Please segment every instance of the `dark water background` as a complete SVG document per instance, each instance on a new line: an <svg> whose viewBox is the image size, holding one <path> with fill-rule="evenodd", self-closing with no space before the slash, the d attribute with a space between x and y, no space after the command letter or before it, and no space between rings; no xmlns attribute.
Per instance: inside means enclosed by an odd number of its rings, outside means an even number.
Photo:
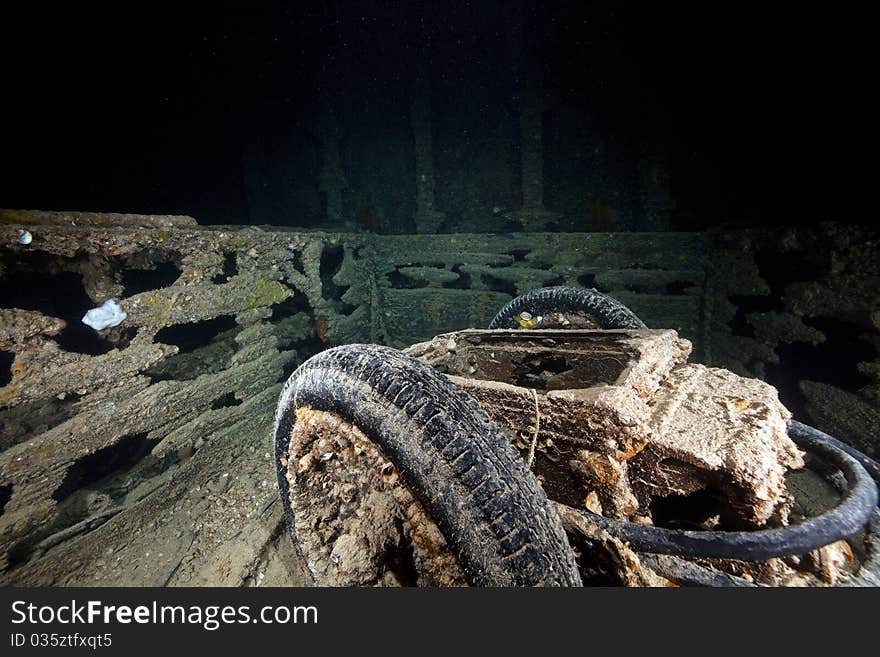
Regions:
<svg viewBox="0 0 880 657"><path fill-rule="evenodd" d="M511 209L520 201L516 52L523 48L539 60L543 90L545 205L565 216L550 228L565 230L639 230L647 227L639 169L651 157L663 164L674 206L668 216L670 229L693 230L719 224L799 223L829 219L864 221L865 216L842 209L857 188L853 150L861 142L867 42L857 33L860 17L828 8L786 7L749 2L723 7L702 3L424 1L378 1L341 2L133 3L3 7L0 49L4 94L1 130L5 168L0 193L0 207L189 214L206 223L267 223L318 228L326 216L319 180L321 168L320 109L328 106L338 119L341 155L349 186L343 195L346 221L379 232L412 232L414 205L413 138L408 113L416 73L426 70L431 80L436 206L448 216L441 230L501 231L510 227L492 221L492 208ZM511 45L511 23L523 24L525 45Z"/></svg>

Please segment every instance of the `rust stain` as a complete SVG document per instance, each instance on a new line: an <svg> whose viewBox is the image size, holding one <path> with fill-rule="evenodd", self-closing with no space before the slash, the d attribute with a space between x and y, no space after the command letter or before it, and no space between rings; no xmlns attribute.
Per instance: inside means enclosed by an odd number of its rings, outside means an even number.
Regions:
<svg viewBox="0 0 880 657"><path fill-rule="evenodd" d="M318 315L315 319L315 328L317 336L321 341L323 343L327 343L329 340L328 329L328 321L326 317Z"/></svg>
<svg viewBox="0 0 880 657"><path fill-rule="evenodd" d="M624 452L619 452L616 456L616 460L623 462L627 461L642 451L646 447L648 443L647 439L643 437L639 437L631 447Z"/></svg>

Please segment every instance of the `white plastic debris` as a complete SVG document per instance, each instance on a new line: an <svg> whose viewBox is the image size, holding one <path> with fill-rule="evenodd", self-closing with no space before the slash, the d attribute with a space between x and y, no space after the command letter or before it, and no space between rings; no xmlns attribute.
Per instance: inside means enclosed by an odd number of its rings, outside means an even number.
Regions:
<svg viewBox="0 0 880 657"><path fill-rule="evenodd" d="M32 241L32 236L30 232L23 229L20 233L18 240L20 244L25 245L29 245Z"/></svg>
<svg viewBox="0 0 880 657"><path fill-rule="evenodd" d="M83 323L98 331L110 327L118 326L128 315L122 311L120 306L114 299L110 299L99 307L89 310L82 319Z"/></svg>

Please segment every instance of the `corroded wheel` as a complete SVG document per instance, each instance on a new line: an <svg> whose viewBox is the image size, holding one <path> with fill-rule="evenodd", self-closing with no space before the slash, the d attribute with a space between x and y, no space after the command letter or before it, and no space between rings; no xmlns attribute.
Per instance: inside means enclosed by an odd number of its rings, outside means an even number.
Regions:
<svg viewBox="0 0 880 657"><path fill-rule="evenodd" d="M467 580L456 557L451 551L444 537L384 451L358 428L334 413L302 407L297 409L288 453L286 471L296 537L315 583L329 586L362 586L385 585L454 586L467 584Z"/></svg>
<svg viewBox="0 0 880 657"><path fill-rule="evenodd" d="M288 526L318 585L406 584L431 585L580 585L580 575L556 510L507 438L472 398L431 367L391 348L365 345L350 345L327 350L308 360L288 380L278 405L275 435L278 482Z"/></svg>

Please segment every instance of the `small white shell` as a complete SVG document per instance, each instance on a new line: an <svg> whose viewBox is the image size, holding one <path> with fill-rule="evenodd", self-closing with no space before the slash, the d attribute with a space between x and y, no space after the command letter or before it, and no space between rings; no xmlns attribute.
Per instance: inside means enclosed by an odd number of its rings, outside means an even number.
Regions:
<svg viewBox="0 0 880 657"><path fill-rule="evenodd" d="M28 231L22 230L18 239L19 243L23 245L29 245L32 241L32 234Z"/></svg>

